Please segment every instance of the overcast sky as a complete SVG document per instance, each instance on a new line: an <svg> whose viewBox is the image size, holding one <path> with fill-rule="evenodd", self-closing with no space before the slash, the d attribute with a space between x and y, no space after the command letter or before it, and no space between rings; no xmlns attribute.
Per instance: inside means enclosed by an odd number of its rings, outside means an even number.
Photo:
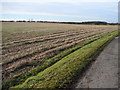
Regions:
<svg viewBox="0 0 120 90"><path fill-rule="evenodd" d="M30 20L28 19L39 20L56 21L73 21L77 22L86 21L101 21L114 22L118 22L118 1L120 0L2 0L1 5L2 3L2 8L0 11L1 13L2 11L2 17L0 17L1 20Z"/></svg>

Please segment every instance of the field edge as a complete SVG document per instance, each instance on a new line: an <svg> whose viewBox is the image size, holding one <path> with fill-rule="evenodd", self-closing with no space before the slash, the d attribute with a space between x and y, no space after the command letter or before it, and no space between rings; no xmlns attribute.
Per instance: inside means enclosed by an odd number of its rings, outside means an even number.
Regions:
<svg viewBox="0 0 120 90"><path fill-rule="evenodd" d="M72 79L74 75L75 76L76 76L77 72L75 72L74 71L75 69L70 72L74 72L75 73L73 74L72 75L67 81L66 79L64 83L61 82L58 81L61 80L60 78L57 79L59 80L54 82L54 80L50 79L50 81L44 82L44 84L44 86L38 85L32 85L34 84L40 81L42 80L40 78L39 80L38 77L43 78L44 77L45 80L45 77L43 76L45 72L47 74L48 74L47 70L48 71L53 69L52 73L53 72L58 72L58 70L54 71L55 66L58 64L58 62L56 63L42 72L40 73L36 76L28 78L22 85L15 86L14 88L34 88L34 86L38 86L40 88L46 88L44 87L49 88L53 88L57 87L62 88L66 87L74 80ZM85 56L83 61L82 59L83 64L82 64L81 68L79 67L75 67L79 69L76 70L79 71L77 70L82 71L83 68L91 61L90 58L93 54L96 54L94 53L98 50L100 50L100 48L104 47L106 43L110 42L114 37L118 35L116 32L112 32L111 34L106 35L96 41L92 42L93 43L98 45L97 47L96 49L91 48L93 49L91 50L96 50L91 54L87 56L89 57L85 58ZM58 84L56 84L52 86L51 84L50 84L51 80L52 82L57 83ZM59 63L60 65L63 61L64 60L60 60ZM99 45L98 44L99 40L101 41L101 45ZM91 43L85 46L86 47L90 47L90 45ZM35 81L33 84L33 80L35 80ZM63 68L61 65L60 68ZM83 50L84 52L85 47ZM68 66L70 65L68 64L67 64ZM62 83L62 87L61 84L61 83ZM77 52L76 50L75 52ZM59 74L57 75L59 76ZM44 81L43 79L42 81L43 81ZM43 84L42 82L41 81L42 84ZM49 82L49 84L47 83ZM12 86L11 88L13 88Z"/></svg>

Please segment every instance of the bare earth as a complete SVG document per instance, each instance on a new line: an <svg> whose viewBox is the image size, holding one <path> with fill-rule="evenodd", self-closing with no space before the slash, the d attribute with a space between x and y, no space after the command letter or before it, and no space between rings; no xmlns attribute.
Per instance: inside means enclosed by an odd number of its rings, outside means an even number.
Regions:
<svg viewBox="0 0 120 90"><path fill-rule="evenodd" d="M106 46L106 47L97 58L96 60L86 73L84 77L79 80L76 86L76 88L118 88L118 84L119 86L118 81L118 37L116 37L110 44Z"/></svg>

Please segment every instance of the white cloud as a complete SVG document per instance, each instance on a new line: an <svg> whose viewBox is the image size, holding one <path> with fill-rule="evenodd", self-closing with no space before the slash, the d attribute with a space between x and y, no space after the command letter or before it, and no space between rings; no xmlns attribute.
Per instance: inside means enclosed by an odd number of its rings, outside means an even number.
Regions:
<svg viewBox="0 0 120 90"><path fill-rule="evenodd" d="M91 19L91 18L95 20L96 19L101 19L103 18L92 16L86 16L74 15L60 14L51 13L41 12L34 12L20 11L15 11L7 10L9 11L5 10L1 13L4 14L14 14L19 15L17 14L22 15L41 15L52 16L63 17L70 18L68 17L73 18L80 18L81 19L82 18L87 19Z"/></svg>
<svg viewBox="0 0 120 90"><path fill-rule="evenodd" d="M32 2L43 3L56 2L70 3L74 3L87 2L118 2L120 0L0 0L3 2Z"/></svg>
<svg viewBox="0 0 120 90"><path fill-rule="evenodd" d="M38 13L40 12L33 12L21 11L17 11L9 10L5 10L1 13L4 14L16 14L29 15L42 15L55 16L60 16L73 17L80 17L78 16L73 15L75 16L72 15L60 14L47 13L43 12Z"/></svg>

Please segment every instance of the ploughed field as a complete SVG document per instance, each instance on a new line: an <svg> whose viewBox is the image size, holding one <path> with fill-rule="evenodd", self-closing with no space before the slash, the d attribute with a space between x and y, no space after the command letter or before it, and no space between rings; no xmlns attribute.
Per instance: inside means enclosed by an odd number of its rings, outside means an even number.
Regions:
<svg viewBox="0 0 120 90"><path fill-rule="evenodd" d="M6 22L2 23L3 26L2 30L3 35L2 36L3 41L2 48L2 59L3 59L2 63L3 73L2 72L3 78L3 82L5 82L18 77L25 73L30 71L30 70L43 64L44 64L45 60L49 59L70 48L74 47L83 43L86 41L96 38L101 37L101 36L113 31L117 30L117 25L87 25L71 24L67 24L47 23L31 23Z"/></svg>

